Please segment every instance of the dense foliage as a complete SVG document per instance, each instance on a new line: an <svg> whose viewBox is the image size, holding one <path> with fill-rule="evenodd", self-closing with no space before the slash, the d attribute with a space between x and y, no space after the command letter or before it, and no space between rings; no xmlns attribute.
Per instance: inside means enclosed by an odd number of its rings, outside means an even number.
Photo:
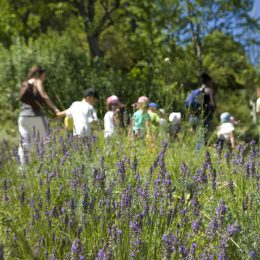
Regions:
<svg viewBox="0 0 260 260"><path fill-rule="evenodd" d="M105 143L102 134L87 140L74 138L58 129L52 130L46 141L34 139L33 152L27 158L27 166L19 169L19 161L17 157L17 148L12 148L8 142L2 143L0 153L1 186L0 195L1 200L0 207L0 255L10 259L185 259L258 259L260 255L260 231L259 162L254 141L248 146L239 145L233 152L218 147L204 148L197 152L195 148L196 138L184 137L180 143L167 143L158 138L153 148L143 140L129 140L123 135L115 137L110 144Z"/></svg>
<svg viewBox="0 0 260 260"><path fill-rule="evenodd" d="M99 89L104 97L113 93L123 98L123 103L132 104L140 94L146 94L168 110L183 110L183 100L187 91L199 85L198 75L204 69L213 76L219 109L217 115L222 112L223 107L228 110L234 109L233 95L238 95L240 107L236 107L236 115L245 125L250 122L248 100L254 98L254 89L259 80L259 73L251 63L257 64L257 55L249 62L246 50L258 44L259 22L249 14L253 7L253 0L227 1L192 1L166 0L152 1L148 0L138 1L114 0L41 0L37 1L23 0L0 0L0 61L0 117L1 131L6 130L9 136L18 131L15 127L19 104L17 95L21 82L25 77L28 68L37 63L45 67L48 72L47 91L62 110L74 101L81 98L81 90L92 84ZM103 116L104 106L101 102L98 113Z"/></svg>

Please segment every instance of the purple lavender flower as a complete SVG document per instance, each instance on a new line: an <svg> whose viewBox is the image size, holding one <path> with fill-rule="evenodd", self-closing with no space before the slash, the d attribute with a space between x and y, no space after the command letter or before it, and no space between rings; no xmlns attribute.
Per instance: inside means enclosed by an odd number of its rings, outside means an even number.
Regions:
<svg viewBox="0 0 260 260"><path fill-rule="evenodd" d="M3 182L3 186L4 194L3 199L4 201L8 201L9 199L8 194L7 196L7 192L8 188L6 179L4 178Z"/></svg>
<svg viewBox="0 0 260 260"><path fill-rule="evenodd" d="M81 242L77 237L73 242L71 246L71 251L72 255L76 256L80 256L78 255L82 254L83 251Z"/></svg>
<svg viewBox="0 0 260 260"><path fill-rule="evenodd" d="M173 186L172 177L170 173L167 173L164 179L163 178L163 183L165 188L166 194L168 199L171 199L172 198L172 194L174 190Z"/></svg>
<svg viewBox="0 0 260 260"><path fill-rule="evenodd" d="M219 245L218 260L227 260L228 258L226 254L226 249L229 238L227 234L223 234L221 237L220 242L219 240Z"/></svg>
<svg viewBox="0 0 260 260"><path fill-rule="evenodd" d="M198 168L196 172L196 175L193 176L193 181L194 179L195 183L200 184L207 183L208 179L207 178L206 172Z"/></svg>
<svg viewBox="0 0 260 260"><path fill-rule="evenodd" d="M172 253L176 250L177 240L176 236L172 235L172 234L170 231L168 234L164 234L162 238L163 255L162 259L171 259L171 257Z"/></svg>
<svg viewBox="0 0 260 260"><path fill-rule="evenodd" d="M20 196L20 203L23 205L25 201L25 191L24 186L22 183L20 186L21 195Z"/></svg>
<svg viewBox="0 0 260 260"><path fill-rule="evenodd" d="M191 204L193 212L195 216L199 216L200 210L200 205L197 197L193 197L195 198L191 199Z"/></svg>
<svg viewBox="0 0 260 260"><path fill-rule="evenodd" d="M137 173L135 175L135 180L136 180L138 185L140 185L140 175L141 174Z"/></svg>
<svg viewBox="0 0 260 260"><path fill-rule="evenodd" d="M131 184L128 188L124 189L124 190L121 197L121 207L122 209L129 208L131 205L131 197L132 199L131 192L131 188L132 190Z"/></svg>
<svg viewBox="0 0 260 260"><path fill-rule="evenodd" d="M213 165L211 159L210 153L207 151L206 153L205 160L203 164L203 173L207 176L206 174L207 170L211 171L212 173L213 169Z"/></svg>
<svg viewBox="0 0 260 260"><path fill-rule="evenodd" d="M103 190L105 187L105 180L106 176L105 175L105 167L104 162L105 164L105 158L102 156L100 160L99 169L99 175L97 177L97 181L101 184L99 185Z"/></svg>
<svg viewBox="0 0 260 260"><path fill-rule="evenodd" d="M109 246L112 247L115 245L117 245L121 243L122 231L123 230L121 230L116 226L118 225L113 225L113 226L109 228Z"/></svg>
<svg viewBox="0 0 260 260"><path fill-rule="evenodd" d="M137 187L136 186L135 191L136 193L139 198L140 198L141 202L144 202L148 199L149 195L148 190L144 188L141 186Z"/></svg>
<svg viewBox="0 0 260 260"><path fill-rule="evenodd" d="M123 160L119 160L117 163L117 171L119 179L119 183L120 181L121 183L124 182L125 178L126 180L126 168L125 164Z"/></svg>
<svg viewBox="0 0 260 260"><path fill-rule="evenodd" d="M181 172L183 176L185 179L189 177L190 175L190 171L188 167L185 162L186 161L182 161L181 164Z"/></svg>
<svg viewBox="0 0 260 260"><path fill-rule="evenodd" d="M71 210L72 211L74 211L76 207L74 198L71 198L68 203L69 207Z"/></svg>
<svg viewBox="0 0 260 260"><path fill-rule="evenodd" d="M202 216L198 217L196 221L192 222L191 227L192 225L192 229L194 233L198 233L202 225L202 217L200 217Z"/></svg>
<svg viewBox="0 0 260 260"><path fill-rule="evenodd" d="M64 142L64 140L62 136L60 134L59 139L59 143L62 145Z"/></svg>
<svg viewBox="0 0 260 260"><path fill-rule="evenodd" d="M65 162L65 161L69 156L70 155L69 151L65 151L65 152L64 156L60 159L60 165L63 166Z"/></svg>
<svg viewBox="0 0 260 260"><path fill-rule="evenodd" d="M217 149L218 164L221 164L222 154L223 147L220 142L217 144L216 150Z"/></svg>
<svg viewBox="0 0 260 260"><path fill-rule="evenodd" d="M37 248L34 249L34 254L36 257L39 256L39 249ZM1 260L1 256L0 258Z"/></svg>
<svg viewBox="0 0 260 260"><path fill-rule="evenodd" d="M138 221L134 220L135 221L130 221L130 228L133 233L137 233L138 234L141 230L140 223Z"/></svg>
<svg viewBox="0 0 260 260"><path fill-rule="evenodd" d="M138 164L136 156L134 156L133 162L131 166L131 170L134 172L136 172Z"/></svg>
<svg viewBox="0 0 260 260"><path fill-rule="evenodd" d="M232 223L234 224L229 224L227 227L227 232L229 236L233 236L239 232L240 230L240 226L236 223Z"/></svg>
<svg viewBox="0 0 260 260"><path fill-rule="evenodd" d="M208 225L208 227L206 229L206 234L208 238L212 241L215 237L216 235L216 231L218 230L219 226L218 222L216 218L213 218Z"/></svg>
<svg viewBox="0 0 260 260"><path fill-rule="evenodd" d="M205 158L205 162L206 162L211 165L212 165L211 155L210 155L209 151L206 151Z"/></svg>
<svg viewBox="0 0 260 260"><path fill-rule="evenodd" d="M245 155L246 151L246 147L243 145L238 145L238 152L236 157L237 159L236 158L236 163L242 166L244 163Z"/></svg>
<svg viewBox="0 0 260 260"><path fill-rule="evenodd" d="M151 165L149 172L150 170L150 179L152 177L153 173L157 167L158 165L159 157L158 156L156 160L152 165L152 167Z"/></svg>
<svg viewBox="0 0 260 260"><path fill-rule="evenodd" d="M50 205L51 195L50 186L48 183L46 191L46 200Z"/></svg>
<svg viewBox="0 0 260 260"><path fill-rule="evenodd" d="M207 253L207 250L208 249L204 250L200 257L200 260L214 260L215 258L214 257L214 253L211 253L211 255L208 251Z"/></svg>
<svg viewBox="0 0 260 260"><path fill-rule="evenodd" d="M43 181L40 177L39 180L39 185L41 189L43 185Z"/></svg>
<svg viewBox="0 0 260 260"><path fill-rule="evenodd" d="M219 202L219 203L216 209L216 213L219 219L221 224L225 223L224 222L224 218L227 211L227 206L226 208L224 200L221 199Z"/></svg>
<svg viewBox="0 0 260 260"><path fill-rule="evenodd" d="M244 166L245 173L245 177L250 177L250 163L248 162L246 162Z"/></svg>
<svg viewBox="0 0 260 260"><path fill-rule="evenodd" d="M3 187L5 194L7 192L8 188L6 179L4 178L3 183Z"/></svg>
<svg viewBox="0 0 260 260"><path fill-rule="evenodd" d="M186 257L188 254L188 250L184 245L180 245L178 251L183 257Z"/></svg>
<svg viewBox="0 0 260 260"><path fill-rule="evenodd" d="M132 259L134 254L135 255L139 252L140 246L142 242L141 240L142 236L142 219L137 215L136 214L130 222L130 255Z"/></svg>
<svg viewBox="0 0 260 260"><path fill-rule="evenodd" d="M252 176L253 178L256 174L256 167L254 159L250 159L249 161L245 163L245 176L248 177Z"/></svg>
<svg viewBox="0 0 260 260"><path fill-rule="evenodd" d="M229 151L226 151L224 155L224 158L225 156L227 166L230 167L230 158L231 156Z"/></svg>
<svg viewBox="0 0 260 260"><path fill-rule="evenodd" d="M216 174L216 170L214 169L212 169L211 172L211 182L212 190L215 191L216 191L216 185L217 187L216 178L217 178Z"/></svg>
<svg viewBox="0 0 260 260"><path fill-rule="evenodd" d="M229 184L229 188L231 193L233 194L234 190L234 184L232 179L230 177Z"/></svg>
<svg viewBox="0 0 260 260"><path fill-rule="evenodd" d="M58 207L55 205L54 204L51 210L50 215L53 217L58 217L59 216Z"/></svg>
<svg viewBox="0 0 260 260"><path fill-rule="evenodd" d="M254 251L250 251L249 254L250 259L252 260L256 260L257 258L257 256L255 252Z"/></svg>
<svg viewBox="0 0 260 260"><path fill-rule="evenodd" d="M250 143L250 159L254 161L255 158L257 157L256 146L255 147L256 141L254 140L253 139Z"/></svg>
<svg viewBox="0 0 260 260"><path fill-rule="evenodd" d="M77 251L77 246L75 241L74 240L71 247L71 251L74 255Z"/></svg>
<svg viewBox="0 0 260 260"><path fill-rule="evenodd" d="M190 254L193 258L195 255L195 253L197 248L197 244L196 243L192 243L191 247L190 248Z"/></svg>

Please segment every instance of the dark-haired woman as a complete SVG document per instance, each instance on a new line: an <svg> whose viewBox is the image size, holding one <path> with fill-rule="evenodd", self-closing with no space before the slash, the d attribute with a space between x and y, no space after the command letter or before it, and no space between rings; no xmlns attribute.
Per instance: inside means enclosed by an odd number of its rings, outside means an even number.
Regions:
<svg viewBox="0 0 260 260"><path fill-rule="evenodd" d="M34 140L44 138L47 134L48 123L46 118L43 113L42 109L46 104L56 114L60 111L54 104L49 97L45 90L44 85L45 80L46 76L46 71L39 66L33 66L30 70L26 79L25 82L28 82L33 89L33 94L28 97L26 102L21 102L21 106L18 121L18 125L20 136L20 143L18 151L19 158L22 165L25 163L25 153L28 152L31 144Z"/></svg>

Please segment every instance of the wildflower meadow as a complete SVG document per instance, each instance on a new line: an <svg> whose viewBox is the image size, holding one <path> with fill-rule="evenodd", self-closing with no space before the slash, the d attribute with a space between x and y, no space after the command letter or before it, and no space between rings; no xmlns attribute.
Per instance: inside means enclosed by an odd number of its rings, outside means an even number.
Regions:
<svg viewBox="0 0 260 260"><path fill-rule="evenodd" d="M0 259L152 259L260 259L260 193L259 156L254 141L247 145L239 145L232 151L218 147L204 147L198 152L195 148L195 136L182 138L179 142L172 143L168 139L158 138L152 146L147 145L144 140L130 140L123 134L107 143L100 133L90 139L76 138L58 127L50 131L47 140L39 140L35 134L31 151L27 156L27 163L25 167L21 167L17 153L17 148L6 141L1 141L0 160L1 197L0 210Z"/></svg>

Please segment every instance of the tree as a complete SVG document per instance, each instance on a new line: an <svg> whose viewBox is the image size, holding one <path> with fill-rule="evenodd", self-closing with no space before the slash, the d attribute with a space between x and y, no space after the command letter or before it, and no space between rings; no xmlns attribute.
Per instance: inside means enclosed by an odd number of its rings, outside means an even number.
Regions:
<svg viewBox="0 0 260 260"><path fill-rule="evenodd" d="M182 35L180 42L183 44L192 42L193 46L194 54L197 60L198 68L198 73L205 69L203 62L203 40L206 36L211 34L215 31L220 31L227 35L232 35L235 39L241 41L244 47L248 42L248 37L246 41L245 32L246 30L259 28L258 20L253 18L248 14L253 7L253 0L224 1L200 0L189 1L191 0L187 0L180 2L181 8L181 12L179 16L179 28L173 33Z"/></svg>
<svg viewBox="0 0 260 260"><path fill-rule="evenodd" d="M86 0L88 1L82 0L73 0L72 2L78 13L82 19L84 26L85 33L86 33L90 51L90 54L92 58L98 57L102 57L104 54L101 48L99 42L101 33L114 24L113 16L117 10L121 8L121 0Z"/></svg>
<svg viewBox="0 0 260 260"><path fill-rule="evenodd" d="M31 38L36 38L40 35L47 32L51 28L56 31L61 32L67 28L69 19L64 18L70 18L71 14L71 8L68 4L51 0L38 0L34 1L28 0L0 0L0 7L1 5L0 14L0 42L2 42L5 47L9 47L15 37L22 37L27 41Z"/></svg>

